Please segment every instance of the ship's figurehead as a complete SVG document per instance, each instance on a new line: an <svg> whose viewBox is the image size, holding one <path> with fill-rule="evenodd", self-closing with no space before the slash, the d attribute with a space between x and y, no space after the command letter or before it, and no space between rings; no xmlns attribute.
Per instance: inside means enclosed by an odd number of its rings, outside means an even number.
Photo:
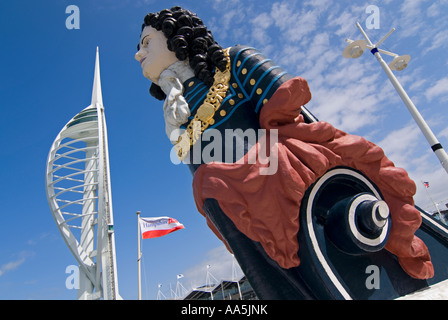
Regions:
<svg viewBox="0 0 448 320"><path fill-rule="evenodd" d="M416 186L404 169L395 167L380 147L358 136L348 134L315 117L305 106L312 98L306 79L292 76L253 47L239 45L223 49L197 15L179 6L145 15L135 60L141 63L144 76L151 81L150 94L162 102L166 133L178 158L187 164L193 176L193 192L198 211L205 216L209 226L235 256L259 299L393 299L428 286L431 278L446 279L446 272L436 277L428 248L417 233L433 242L428 227L422 231L422 215L413 202ZM373 266L378 268L382 285L373 291L366 285L367 271ZM439 242L436 250L446 250L446 243Z"/></svg>

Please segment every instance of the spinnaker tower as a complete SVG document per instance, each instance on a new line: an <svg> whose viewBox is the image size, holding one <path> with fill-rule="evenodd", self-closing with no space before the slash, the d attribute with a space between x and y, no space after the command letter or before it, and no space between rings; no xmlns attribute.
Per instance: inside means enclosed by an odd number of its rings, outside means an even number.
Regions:
<svg viewBox="0 0 448 320"><path fill-rule="evenodd" d="M72 118L62 129L52 144L48 157L46 172L46 192L52 215L63 238L79 265L79 278L78 299L88 300L95 299L103 299L108 300L121 299L118 288L113 216L107 133L100 78L99 53L97 47L91 104Z"/></svg>

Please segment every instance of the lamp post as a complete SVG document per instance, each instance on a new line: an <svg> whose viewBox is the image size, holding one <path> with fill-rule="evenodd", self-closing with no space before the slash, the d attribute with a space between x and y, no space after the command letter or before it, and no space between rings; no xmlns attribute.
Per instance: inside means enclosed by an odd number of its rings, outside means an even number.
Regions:
<svg viewBox="0 0 448 320"><path fill-rule="evenodd" d="M393 73L392 70L400 71L405 69L411 59L409 55L398 56L397 54L379 49L379 45L391 35L395 30L394 28L375 45L373 45L369 38L359 23L358 21L356 24L366 40L360 40L354 41L349 39L345 40L350 44L343 50L343 56L346 58L357 58L361 56L366 48L370 49L371 53L376 57L384 71L408 109L414 119L439 160L442 166L448 174L448 156L444 149L423 118L412 101L407 94ZM380 53L382 53L394 57L393 61L388 65L383 59Z"/></svg>

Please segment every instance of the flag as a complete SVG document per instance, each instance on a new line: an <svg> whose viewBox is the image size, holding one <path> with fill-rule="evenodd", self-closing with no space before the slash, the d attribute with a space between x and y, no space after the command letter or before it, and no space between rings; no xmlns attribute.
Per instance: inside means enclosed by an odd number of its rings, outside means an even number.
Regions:
<svg viewBox="0 0 448 320"><path fill-rule="evenodd" d="M179 223L176 219L168 217L155 217L153 218L140 218L139 222L143 239L154 238L163 236L175 231L179 230L184 228L183 224Z"/></svg>
<svg viewBox="0 0 448 320"><path fill-rule="evenodd" d="M424 186L427 188L429 188L429 182L423 182Z"/></svg>

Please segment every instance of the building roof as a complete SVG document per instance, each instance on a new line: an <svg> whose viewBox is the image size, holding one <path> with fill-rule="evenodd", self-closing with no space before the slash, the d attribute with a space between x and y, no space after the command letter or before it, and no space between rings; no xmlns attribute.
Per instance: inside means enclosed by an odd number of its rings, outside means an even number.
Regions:
<svg viewBox="0 0 448 320"><path fill-rule="evenodd" d="M213 284L208 286L204 285L194 289L184 297L184 300L227 300L234 299L239 300L240 298L244 300L251 299L256 299L256 296L252 288L248 282L245 276L237 281L222 280L219 284Z"/></svg>

